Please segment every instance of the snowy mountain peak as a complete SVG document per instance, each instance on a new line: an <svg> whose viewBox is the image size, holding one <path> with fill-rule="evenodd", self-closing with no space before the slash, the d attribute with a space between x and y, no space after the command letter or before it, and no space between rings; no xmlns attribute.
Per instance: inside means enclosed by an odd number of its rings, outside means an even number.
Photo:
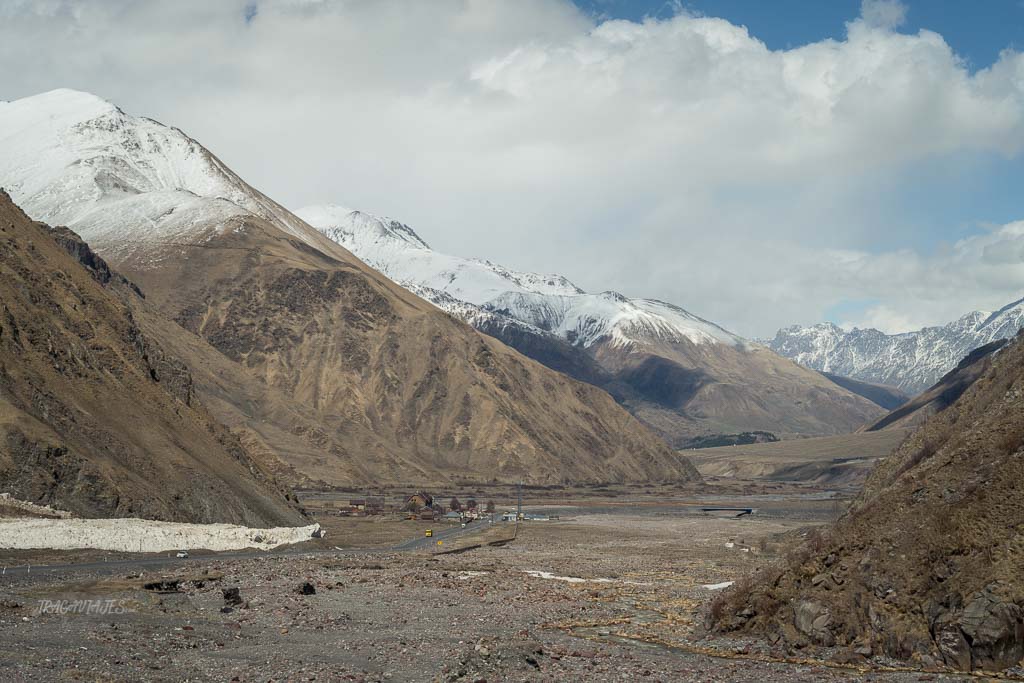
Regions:
<svg viewBox="0 0 1024 683"><path fill-rule="evenodd" d="M600 341L608 340L615 346L632 346L638 343L675 343L686 341L694 344L719 343L735 346L746 346L746 341L716 325L695 316L678 307L652 300L630 299L614 292L567 296L549 296L527 293L510 293L495 299L485 305L488 310L501 313L563 337L572 343L587 348Z"/></svg>
<svg viewBox="0 0 1024 683"><path fill-rule="evenodd" d="M505 292L538 292L554 294L574 294L583 292L564 277L511 270L488 261L452 256L435 251L408 226L396 220L332 205L303 207L294 213L330 238L345 247L365 262L407 288L415 286L442 293L457 300L477 306Z"/></svg>
<svg viewBox="0 0 1024 683"><path fill-rule="evenodd" d="M998 325L1001 321L1012 321L1017 319L1024 318L1024 298L1023 298L1007 305L980 321L981 325L987 327L994 325Z"/></svg>
<svg viewBox="0 0 1024 683"><path fill-rule="evenodd" d="M63 88L12 101L0 101L0 106L5 106L24 115L41 116L58 120L65 125L87 121L107 114L120 113L119 109L113 104L93 94L76 90Z"/></svg>
<svg viewBox="0 0 1024 683"><path fill-rule="evenodd" d="M33 219L71 227L91 244L113 255L155 258L153 246L203 239L213 231L223 229L233 217L258 216L308 243L321 243L323 237L278 205L246 184L206 149L179 130L142 117L132 116L94 95L71 90L59 90L0 104L0 183Z"/></svg>
<svg viewBox="0 0 1024 683"><path fill-rule="evenodd" d="M335 241L343 244L347 241L368 240L384 245L394 241L403 247L410 246L414 248L430 249L429 245L423 240L408 226L396 220L332 204L308 206L295 213ZM339 233L332 236L332 232Z"/></svg>

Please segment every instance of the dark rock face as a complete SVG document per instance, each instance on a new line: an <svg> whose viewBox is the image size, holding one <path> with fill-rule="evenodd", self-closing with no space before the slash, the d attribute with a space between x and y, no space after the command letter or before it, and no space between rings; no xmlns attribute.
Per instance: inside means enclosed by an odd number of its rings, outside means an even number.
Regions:
<svg viewBox="0 0 1024 683"><path fill-rule="evenodd" d="M112 277L112 272L107 263L100 257L75 233L66 227L60 226L53 227L42 224L37 225L48 231L55 241L70 255L88 270L96 281L102 284L108 284Z"/></svg>
<svg viewBox="0 0 1024 683"><path fill-rule="evenodd" d="M945 664L955 669L964 671L971 670L971 650L960 628L955 624L944 624L935 632L934 639Z"/></svg>
<svg viewBox="0 0 1024 683"><path fill-rule="evenodd" d="M612 381L612 375L605 370L584 351L551 334L538 334L515 325L501 325L488 320L475 325L478 330L496 338L512 348L552 369L584 382L605 388L618 400L622 401L609 385Z"/></svg>
<svg viewBox="0 0 1024 683"><path fill-rule="evenodd" d="M992 671L1002 670L1018 664L1024 657L1024 610L1020 605L1004 601L987 589L971 596L958 623L965 639L970 646L970 652L973 668Z"/></svg>
<svg viewBox="0 0 1024 683"><path fill-rule="evenodd" d="M106 285L113 281L124 284L139 297L144 298L142 291L134 284L119 274L111 270L106 261L93 251L89 246L78 234L63 225L54 227L38 222L39 227L47 231L58 245L90 272L94 279L101 284Z"/></svg>

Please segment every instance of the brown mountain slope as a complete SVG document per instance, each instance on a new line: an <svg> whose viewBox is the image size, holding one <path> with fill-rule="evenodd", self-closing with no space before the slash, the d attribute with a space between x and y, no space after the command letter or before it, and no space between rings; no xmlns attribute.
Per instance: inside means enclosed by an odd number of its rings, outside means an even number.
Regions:
<svg viewBox="0 0 1024 683"><path fill-rule="evenodd" d="M139 516L181 521L241 523L258 526L302 523L303 518L230 433L211 419L195 396L189 369L139 328L126 302L142 298L70 231L33 223L0 191L0 489L20 498L49 504L86 516Z"/></svg>
<svg viewBox="0 0 1024 683"><path fill-rule="evenodd" d="M721 630L742 629L774 634L792 643L837 644L932 664L939 662L958 669L1001 670L1018 664L1024 656L1024 503L1024 339L1020 336L991 358L989 369L950 407L932 417L873 472L862 495L839 522L802 548L788 565L723 598L712 612L712 621Z"/></svg>
<svg viewBox="0 0 1024 683"><path fill-rule="evenodd" d="M174 245L184 257L128 259L116 264L138 283L163 313L208 342L228 359L192 363L211 372L198 371L199 390L219 417L243 433L246 444L278 458L281 471L292 469L301 477L335 484L515 480L543 483L585 481L696 480L699 476L685 458L673 453L600 390L557 374L462 324L358 262L342 248L325 240L314 248L255 216L235 217L193 246ZM177 339L179 353L195 342Z"/></svg>

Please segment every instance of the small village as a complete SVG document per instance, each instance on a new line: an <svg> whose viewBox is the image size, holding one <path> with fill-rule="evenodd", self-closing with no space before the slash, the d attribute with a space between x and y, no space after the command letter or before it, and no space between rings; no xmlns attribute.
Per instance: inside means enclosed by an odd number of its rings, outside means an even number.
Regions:
<svg viewBox="0 0 1024 683"><path fill-rule="evenodd" d="M363 517L380 516L399 517L409 521L442 522L464 524L482 519L505 522L526 521L545 521L558 518L548 515L522 512L521 503L510 509L498 511L494 499L479 502L472 494L461 498L456 495L449 497L435 496L422 489L411 494L398 496L372 495L356 498L317 501L318 512L339 517Z"/></svg>

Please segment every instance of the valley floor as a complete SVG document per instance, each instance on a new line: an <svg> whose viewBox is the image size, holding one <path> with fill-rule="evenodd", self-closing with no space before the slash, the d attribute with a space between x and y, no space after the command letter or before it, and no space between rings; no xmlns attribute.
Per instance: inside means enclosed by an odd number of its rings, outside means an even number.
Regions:
<svg viewBox="0 0 1024 683"><path fill-rule="evenodd" d="M571 503L555 495L527 500L527 511L559 515L557 520L471 526L464 534L402 553L398 538L423 538L425 529L444 530L438 523L335 518L323 521L335 543L350 529L350 548L287 551L240 557L210 555L141 566L110 565L4 575L0 581L0 677L5 680L196 681L606 681L904 681L961 679L914 671L884 671L880 660L863 669L837 664L843 653L790 651L764 643L705 638L701 627L704 612L717 591L711 587L740 579L786 550L809 527L831 519L840 508L829 495L790 492L691 498L639 494ZM735 519L705 514L698 508L714 504L757 508L755 514ZM108 606L91 610L63 600L92 600ZM238 588L239 604L226 604L225 589ZM370 541L385 542L392 550L359 549ZM304 595L299 587L308 581L316 592Z"/></svg>

